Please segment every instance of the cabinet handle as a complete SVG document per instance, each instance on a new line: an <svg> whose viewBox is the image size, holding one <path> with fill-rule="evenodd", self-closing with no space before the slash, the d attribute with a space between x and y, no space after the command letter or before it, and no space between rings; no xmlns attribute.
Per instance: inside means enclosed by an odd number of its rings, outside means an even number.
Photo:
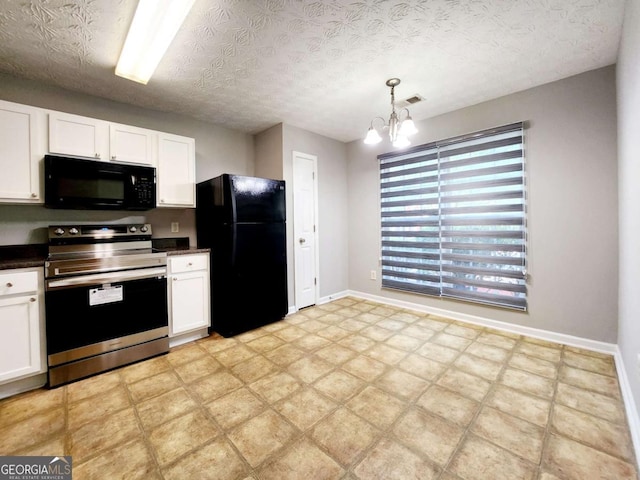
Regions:
<svg viewBox="0 0 640 480"><path fill-rule="evenodd" d="M38 197L37 196L37 194L35 193L31 193L31 197L34 198Z"/></svg>
<svg viewBox="0 0 640 480"><path fill-rule="evenodd" d="M99 153L95 153L95 158L100 158L100 154Z"/></svg>
<svg viewBox="0 0 640 480"><path fill-rule="evenodd" d="M163 203L166 201L164 199L160 199L160 202Z"/></svg>
<svg viewBox="0 0 640 480"><path fill-rule="evenodd" d="M189 267L193 265L190 261L187 265L188 267L189 265Z"/></svg>
<svg viewBox="0 0 640 480"><path fill-rule="evenodd" d="M13 285L11 282L7 282L6 285L6 287L10 288L14 286Z"/></svg>
<svg viewBox="0 0 640 480"><path fill-rule="evenodd" d="M30 300L31 303L36 302L36 298L35 297L31 297Z"/></svg>
<svg viewBox="0 0 640 480"><path fill-rule="evenodd" d="M179 279L177 277L173 277L173 281L177 281Z"/></svg>
<svg viewBox="0 0 640 480"><path fill-rule="evenodd" d="M112 160L116 160L116 155L112 155L111 158Z"/></svg>

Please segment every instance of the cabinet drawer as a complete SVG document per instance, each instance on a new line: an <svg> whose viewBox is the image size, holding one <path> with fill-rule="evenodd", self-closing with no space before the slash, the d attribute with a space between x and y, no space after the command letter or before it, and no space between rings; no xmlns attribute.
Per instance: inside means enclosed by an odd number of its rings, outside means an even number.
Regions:
<svg viewBox="0 0 640 480"><path fill-rule="evenodd" d="M38 288L38 276L37 272L22 272L18 273L6 273L0 274L0 296L4 296L29 292L36 292Z"/></svg>
<svg viewBox="0 0 640 480"><path fill-rule="evenodd" d="M204 254L197 255L184 255L169 257L170 267L171 274L176 273L187 272L201 270L206 270L208 266L208 255Z"/></svg>

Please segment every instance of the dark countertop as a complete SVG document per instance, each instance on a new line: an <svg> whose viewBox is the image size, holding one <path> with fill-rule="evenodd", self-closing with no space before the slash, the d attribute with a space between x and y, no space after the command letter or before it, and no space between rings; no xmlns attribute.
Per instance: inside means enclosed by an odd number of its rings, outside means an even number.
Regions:
<svg viewBox="0 0 640 480"><path fill-rule="evenodd" d="M161 248L157 250L166 252L167 256L180 255L194 254L201 253L209 253L211 250L208 248L186 247L178 247L174 248Z"/></svg>
<svg viewBox="0 0 640 480"><path fill-rule="evenodd" d="M39 267L43 267L48 253L48 248L47 244L33 244L31 245L18 245L0 246L0 270Z"/></svg>

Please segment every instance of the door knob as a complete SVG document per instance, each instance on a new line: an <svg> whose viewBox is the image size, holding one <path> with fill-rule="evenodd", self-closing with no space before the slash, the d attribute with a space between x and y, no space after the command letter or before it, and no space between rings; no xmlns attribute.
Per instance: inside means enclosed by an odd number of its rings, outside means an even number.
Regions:
<svg viewBox="0 0 640 480"><path fill-rule="evenodd" d="M302 244L306 243L306 240L302 237L299 238L299 242L302 246Z"/></svg>

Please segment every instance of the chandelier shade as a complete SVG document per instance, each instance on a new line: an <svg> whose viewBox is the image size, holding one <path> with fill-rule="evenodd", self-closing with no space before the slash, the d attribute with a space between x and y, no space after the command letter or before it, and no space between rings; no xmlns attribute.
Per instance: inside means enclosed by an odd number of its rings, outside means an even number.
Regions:
<svg viewBox="0 0 640 480"><path fill-rule="evenodd" d="M388 122L381 117L377 117L372 120L364 141L365 144L373 145L382 142L382 137L379 132L386 130L388 131L389 139L393 146L397 148L404 148L410 145L409 136L418 132L407 108L402 108L399 115L396 111L395 100L395 87L401 83L400 79L396 78L392 78L386 81L386 85L390 87L391 103L392 110ZM382 122L378 127L373 124L378 120Z"/></svg>

